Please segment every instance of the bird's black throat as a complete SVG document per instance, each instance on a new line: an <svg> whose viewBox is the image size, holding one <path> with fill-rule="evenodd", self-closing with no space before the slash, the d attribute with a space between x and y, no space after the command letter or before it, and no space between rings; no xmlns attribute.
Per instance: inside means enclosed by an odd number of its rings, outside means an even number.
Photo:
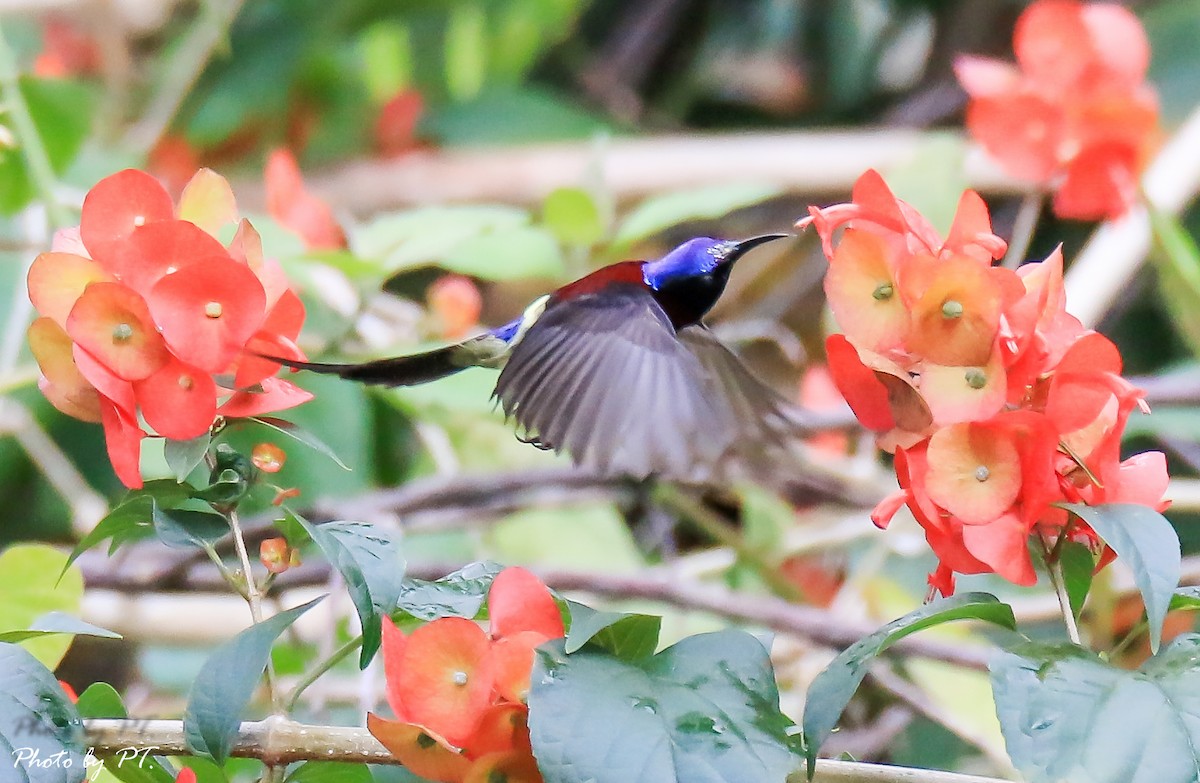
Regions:
<svg viewBox="0 0 1200 783"><path fill-rule="evenodd" d="M731 268L731 264L722 264L710 272L696 275L679 276L663 282L652 294L668 316L673 326L678 330L698 323L715 304L725 289Z"/></svg>

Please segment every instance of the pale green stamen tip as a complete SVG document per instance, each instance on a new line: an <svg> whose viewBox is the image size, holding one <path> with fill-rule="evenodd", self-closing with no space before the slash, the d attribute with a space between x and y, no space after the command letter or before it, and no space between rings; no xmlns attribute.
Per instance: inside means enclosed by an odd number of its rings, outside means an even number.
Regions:
<svg viewBox="0 0 1200 783"><path fill-rule="evenodd" d="M882 283L874 290L872 295L875 300L880 301L885 301L891 298L894 293L894 286L890 283Z"/></svg>
<svg viewBox="0 0 1200 783"><path fill-rule="evenodd" d="M206 317L215 319L221 317L223 312L223 308L220 302L213 301L206 304L204 310Z"/></svg>
<svg viewBox="0 0 1200 783"><path fill-rule="evenodd" d="M972 368L967 370L964 376L966 382L971 388L976 390L984 388L987 384L987 375L981 370L977 368Z"/></svg>
<svg viewBox="0 0 1200 783"><path fill-rule="evenodd" d="M974 475L975 479L980 482L984 482L988 480L990 476L990 470L985 465L981 465L976 468Z"/></svg>
<svg viewBox="0 0 1200 783"><path fill-rule="evenodd" d="M457 686L463 686L467 684L469 679L467 673L462 671L458 671L454 673L452 680Z"/></svg>
<svg viewBox="0 0 1200 783"><path fill-rule="evenodd" d="M955 319L961 317L964 311L963 305L959 302L955 300L947 300L942 306L942 313L945 318L950 319Z"/></svg>
<svg viewBox="0 0 1200 783"><path fill-rule="evenodd" d="M133 337L134 333L132 326L127 323L120 323L113 328L112 333L112 338L114 343L123 343L128 341Z"/></svg>

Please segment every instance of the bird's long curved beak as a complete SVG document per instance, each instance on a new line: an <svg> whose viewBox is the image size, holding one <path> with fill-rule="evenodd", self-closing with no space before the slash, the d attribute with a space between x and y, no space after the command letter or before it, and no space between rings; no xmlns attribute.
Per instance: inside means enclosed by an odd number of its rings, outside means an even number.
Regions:
<svg viewBox="0 0 1200 783"><path fill-rule="evenodd" d="M726 263L732 263L753 249L763 244L780 239L789 238L793 235L780 233L760 235L733 243L722 260Z"/></svg>

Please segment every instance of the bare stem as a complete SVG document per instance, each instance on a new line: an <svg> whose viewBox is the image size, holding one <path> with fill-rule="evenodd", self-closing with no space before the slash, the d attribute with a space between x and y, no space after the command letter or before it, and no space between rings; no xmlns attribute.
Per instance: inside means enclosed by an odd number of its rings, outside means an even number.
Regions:
<svg viewBox="0 0 1200 783"><path fill-rule="evenodd" d="M1042 191L1033 191L1024 196L1021 202L1014 222L1012 234L1007 251L1002 262L1005 267L1014 269L1021 265L1028 251L1037 226L1042 207L1044 197Z"/></svg>
<svg viewBox="0 0 1200 783"><path fill-rule="evenodd" d="M346 643L336 650L310 671L296 684L286 700L285 711L289 713L295 709L303 692L318 679L348 655L361 647L363 640L361 634Z"/></svg>
<svg viewBox="0 0 1200 783"><path fill-rule="evenodd" d="M1078 645L1082 644L1077 624L1070 603L1069 595L1067 591L1062 567L1061 558L1052 554L1043 540L1043 546L1048 574L1055 591L1068 637L1072 643Z"/></svg>
<svg viewBox="0 0 1200 783"><path fill-rule="evenodd" d="M234 545L244 575L245 587L245 596L254 623L259 624L263 621L262 606L262 596L254 576L237 510L233 507L227 515L233 535ZM272 705L277 713L281 713L281 707L276 687L274 668L269 659L265 672L266 682Z"/></svg>

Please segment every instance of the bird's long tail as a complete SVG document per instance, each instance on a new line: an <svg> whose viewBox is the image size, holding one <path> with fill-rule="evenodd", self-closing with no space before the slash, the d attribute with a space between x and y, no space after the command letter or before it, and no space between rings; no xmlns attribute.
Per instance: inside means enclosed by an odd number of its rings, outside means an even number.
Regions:
<svg viewBox="0 0 1200 783"><path fill-rule="evenodd" d="M318 363L283 359L278 357L265 357L291 368L333 375L367 384L394 386L411 386L429 382L457 373L474 363L464 360L463 344L457 344L421 353L354 364Z"/></svg>

